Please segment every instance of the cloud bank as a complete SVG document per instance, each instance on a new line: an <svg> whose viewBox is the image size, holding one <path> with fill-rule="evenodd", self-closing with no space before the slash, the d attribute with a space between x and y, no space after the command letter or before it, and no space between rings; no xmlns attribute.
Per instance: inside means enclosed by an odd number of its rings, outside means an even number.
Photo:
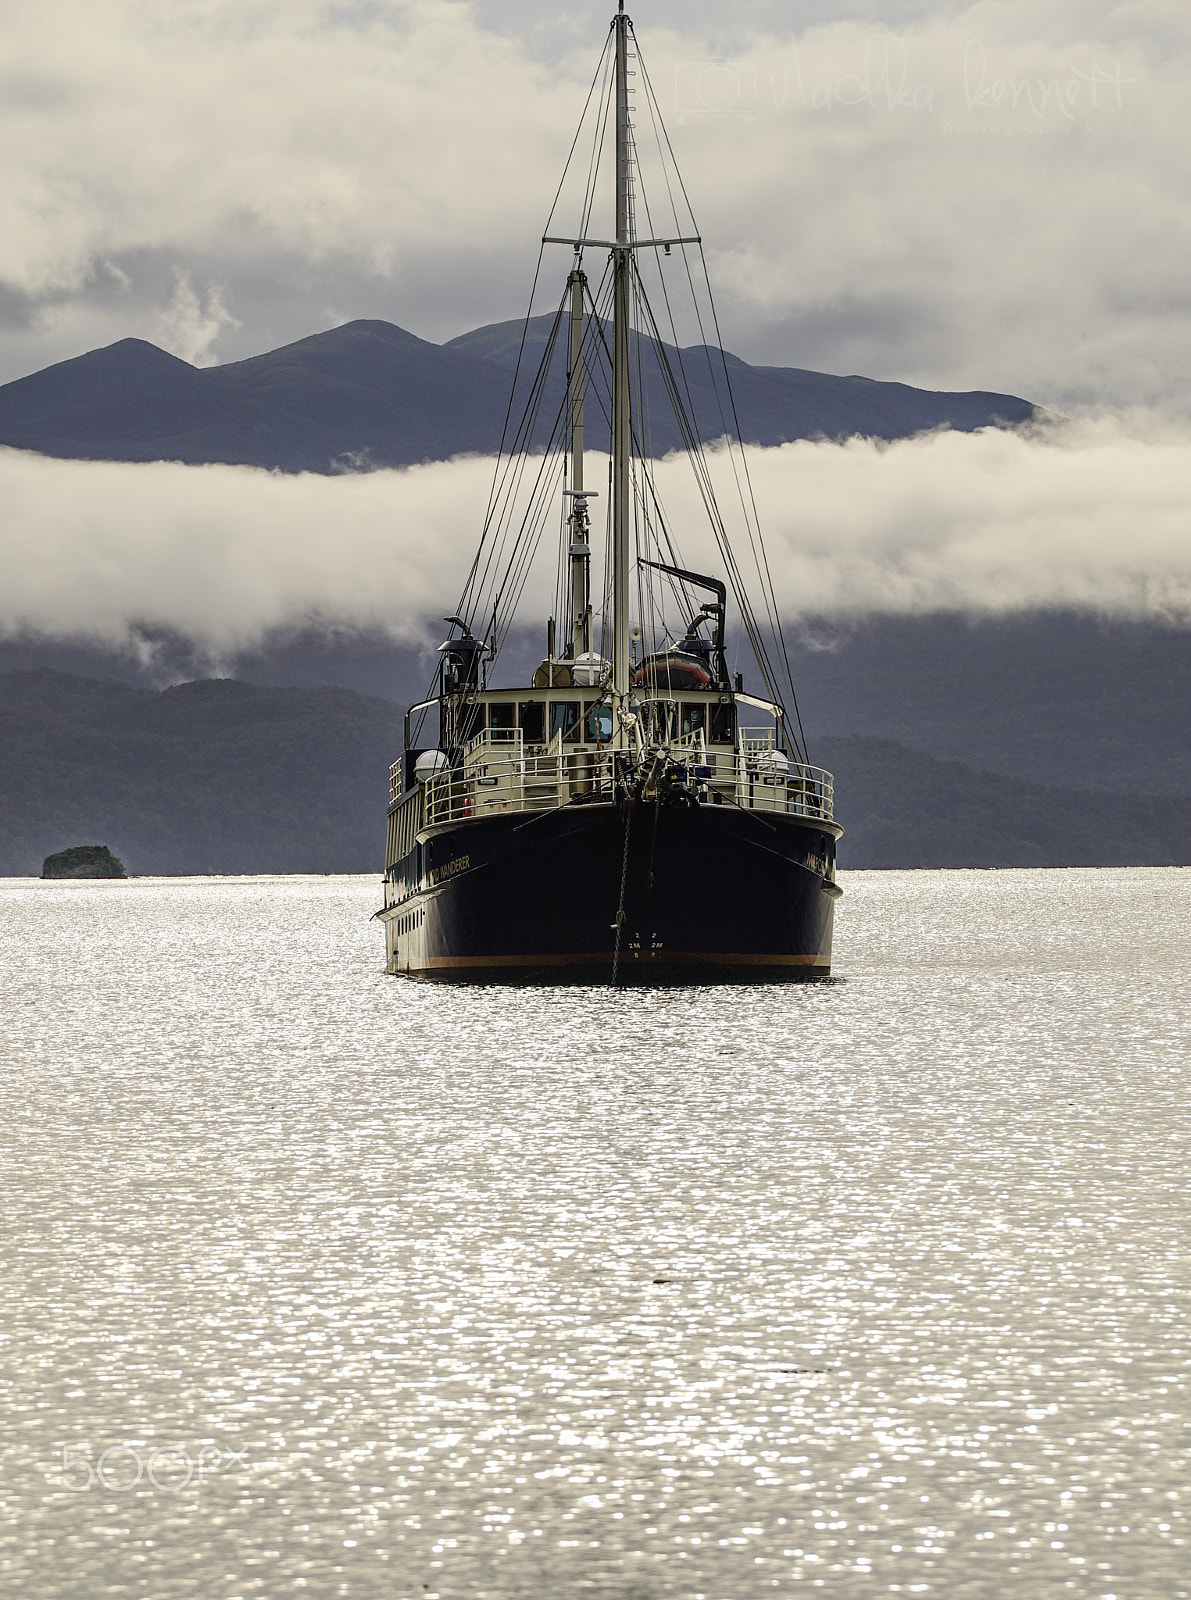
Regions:
<svg viewBox="0 0 1191 1600"><path fill-rule="evenodd" d="M952 388L987 387L1055 405L1138 403L1191 412L1191 309L1184 264L1191 253L1191 16L1183 6L1095 0L988 0L888 5L802 8L787 27L774 0L738 0L730 38L714 31L724 8L659 0L638 18L642 43L709 248L729 345L744 356ZM0 378L127 334L162 339L205 360L238 358L354 316L385 316L433 339L521 312L542 223L600 44L610 3L552 23L547 0L521 0L512 26L505 7L436 0L326 6L319 0L206 0L199 6L116 0L8 0L0 65Z"/></svg>
<svg viewBox="0 0 1191 1600"><path fill-rule="evenodd" d="M0 449L0 634L82 638L126 648L146 629L166 629L194 641L215 660L255 646L280 628L309 626L379 629L412 646L435 645L473 557L493 464L480 458L347 477L286 476L240 467L66 462ZM748 454L780 602L787 620L954 611L980 615L1056 607L1191 627L1191 431L1138 419L1089 421L1028 434L989 430L976 434L943 433L895 443L800 443ZM688 463L674 458L657 466L658 487L688 562L716 561L710 551L683 531L703 525ZM552 601L555 553L544 550L522 606L521 619L536 628ZM714 463L730 521L727 461Z"/></svg>

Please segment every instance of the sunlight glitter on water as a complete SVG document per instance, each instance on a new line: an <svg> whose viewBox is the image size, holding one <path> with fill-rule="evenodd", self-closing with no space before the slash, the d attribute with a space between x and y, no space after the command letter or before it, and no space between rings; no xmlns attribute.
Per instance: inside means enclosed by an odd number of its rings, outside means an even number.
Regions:
<svg viewBox="0 0 1191 1600"><path fill-rule="evenodd" d="M0 1352L0 1556L6 1593L42 1597L406 1596L744 1600L802 1585L838 1600L898 1593L976 1600L1067 1595L1166 1600L1188 1595L1186 1074L1191 1044L1191 871L849 874L837 919L836 983L777 989L643 991L441 990L383 976L374 880L285 878L0 885L2 1151L7 1216Z"/></svg>

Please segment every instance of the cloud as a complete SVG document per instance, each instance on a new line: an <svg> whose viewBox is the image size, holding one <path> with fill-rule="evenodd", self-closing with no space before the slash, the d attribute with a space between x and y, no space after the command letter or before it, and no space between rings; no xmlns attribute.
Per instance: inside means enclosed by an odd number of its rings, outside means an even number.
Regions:
<svg viewBox="0 0 1191 1600"><path fill-rule="evenodd" d="M940 386L996 388L1053 405L1136 403L1191 410L1191 304L1183 265L1191 252L1191 26L1185 8L1094 0L990 0L881 7L882 24L800 8L797 30L772 0L741 0L729 40L714 31L721 7L660 4L638 19L644 51L709 248L729 345L745 356ZM531 275L538 235L603 34L605 6L563 27L546 4L520 0L515 31L499 7L450 0L398 0L328 7L319 0L205 0L202 6L162 6L139 0L9 0L0 73L0 315L10 306L0 365L8 376L127 333L156 338L182 272L195 287L219 283L227 311L202 351L228 360L356 315L383 315L436 339L517 312Z"/></svg>
<svg viewBox="0 0 1191 1600"><path fill-rule="evenodd" d="M733 69L746 121L700 114L693 70L675 62L675 94L693 107L680 148L697 194L711 202L710 238L737 242L717 254L715 275L734 324L796 355L801 364L944 387L984 387L1019 393L1046 404L1161 402L1184 410L1190 398L1182 353L1191 350L1191 307L1180 269L1191 240L1191 153L1182 135L1191 96L1191 30L1170 9L986 0L960 9L940 5L897 30L846 20L748 42Z"/></svg>
<svg viewBox="0 0 1191 1600"><path fill-rule="evenodd" d="M978 616L1057 608L1183 625L1191 624L1191 431L1140 416L1130 422L1108 417L1029 431L944 432L889 444L857 439L839 446L806 442L749 454L780 601L787 617L831 617L961 611Z"/></svg>
<svg viewBox="0 0 1191 1600"><path fill-rule="evenodd" d="M174 631L219 653L249 648L274 629L309 620L387 628L396 639L421 642L426 620L450 608L471 558L491 479L491 462L475 459L412 469L335 477L287 475L240 467L64 462L18 451L0 450L0 542L7 570L0 610L0 630L91 638L109 644L128 644L153 627Z"/></svg>
<svg viewBox="0 0 1191 1600"><path fill-rule="evenodd" d="M542 199L518 178L526 169L548 171L571 116L575 81L563 71L526 61L515 42L485 33L466 6L446 0L389 0L384 5L327 7L319 1L208 0L201 6L157 6L142 0L15 0L6 10L4 68L0 75L0 284L70 320L62 305L106 307L95 266L106 259L141 282L139 303L124 301L121 314L150 328L162 308L161 259L198 281L253 282L264 272L282 298L315 278L320 299L333 299L336 279L400 282L411 259L416 277L464 245L533 247Z"/></svg>
<svg viewBox="0 0 1191 1600"><path fill-rule="evenodd" d="M493 465L480 458L343 477L287 476L241 467L66 462L0 449L0 544L6 559L0 594L0 633L79 637L128 648L156 628L191 638L216 659L249 649L280 628L308 625L380 629L413 646L437 643L442 616L453 609L474 552ZM842 445L805 442L748 453L775 580L786 619L960 611L981 615L1056 607L1191 626L1191 431L1139 417L1129 424L1103 418L1032 433L936 434L890 445L858 440ZM688 561L719 566L705 544L683 532L703 525L687 461L671 458L657 467L659 489ZM544 545L520 617L535 628L552 603L556 554ZM713 460L726 512L732 510L727 459Z"/></svg>
<svg viewBox="0 0 1191 1600"><path fill-rule="evenodd" d="M175 270L175 288L173 296L159 318L159 343L167 350L196 366L215 365L213 346L222 328L242 325L225 308L219 286L212 285L201 298L192 285L189 274L179 268Z"/></svg>

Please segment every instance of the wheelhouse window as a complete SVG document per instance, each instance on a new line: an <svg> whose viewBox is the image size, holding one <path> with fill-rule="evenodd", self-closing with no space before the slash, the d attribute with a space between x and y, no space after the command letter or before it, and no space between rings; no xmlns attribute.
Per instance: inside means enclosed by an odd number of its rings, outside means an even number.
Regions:
<svg viewBox="0 0 1191 1600"><path fill-rule="evenodd" d="M491 731L510 731L514 729L516 707L512 702L507 703L489 703L488 708L488 726Z"/></svg>
<svg viewBox="0 0 1191 1600"><path fill-rule="evenodd" d="M577 742L581 735L581 719L579 702L553 702L551 706L550 739L561 732L564 742Z"/></svg>
<svg viewBox="0 0 1191 1600"><path fill-rule="evenodd" d="M701 702L687 702L682 704L682 736L687 739L696 737L700 734L706 735L706 706Z"/></svg>
<svg viewBox="0 0 1191 1600"><path fill-rule="evenodd" d="M613 731L613 715L611 706L606 703L588 703L584 706L584 737L587 743L606 744L611 742Z"/></svg>
<svg viewBox="0 0 1191 1600"><path fill-rule="evenodd" d="M522 731L524 744L541 744L545 742L544 731L544 702L522 702L518 707L519 725Z"/></svg>
<svg viewBox="0 0 1191 1600"><path fill-rule="evenodd" d="M721 703L712 708L710 742L718 744L735 744L735 723L734 706L730 703L726 704Z"/></svg>
<svg viewBox="0 0 1191 1600"><path fill-rule="evenodd" d="M457 725L456 736L464 744L481 732L484 726L484 709L482 705L469 703L460 708Z"/></svg>

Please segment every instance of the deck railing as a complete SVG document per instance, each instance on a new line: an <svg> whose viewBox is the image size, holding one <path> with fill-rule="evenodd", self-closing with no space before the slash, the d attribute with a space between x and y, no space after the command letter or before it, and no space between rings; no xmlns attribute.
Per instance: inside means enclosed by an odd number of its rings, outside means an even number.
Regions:
<svg viewBox="0 0 1191 1600"><path fill-rule="evenodd" d="M462 769L434 776L424 786L425 826L457 821L483 813L550 810L605 790L611 797L613 778L611 753L597 749L564 747L557 736L549 747L525 746L519 738L495 738L489 732L472 741L466 751Z"/></svg>
<svg viewBox="0 0 1191 1600"><path fill-rule="evenodd" d="M538 812L614 793L613 755L606 748L564 745L557 734L549 746L525 745L520 730L487 730L468 744L461 767L437 773L421 785L421 827L464 821L483 814L516 811ZM772 729L740 729L735 750L708 748L696 765L709 797L747 809L782 812L820 821L833 820L833 775L816 767L793 762L775 746ZM401 798L403 772L400 762L391 769L390 792L393 800Z"/></svg>
<svg viewBox="0 0 1191 1600"><path fill-rule="evenodd" d="M831 821L833 817L834 783L832 774L813 766L792 761L777 745L773 727L754 728L741 726L738 730L736 758L737 803L747 808L784 811L815 820Z"/></svg>

